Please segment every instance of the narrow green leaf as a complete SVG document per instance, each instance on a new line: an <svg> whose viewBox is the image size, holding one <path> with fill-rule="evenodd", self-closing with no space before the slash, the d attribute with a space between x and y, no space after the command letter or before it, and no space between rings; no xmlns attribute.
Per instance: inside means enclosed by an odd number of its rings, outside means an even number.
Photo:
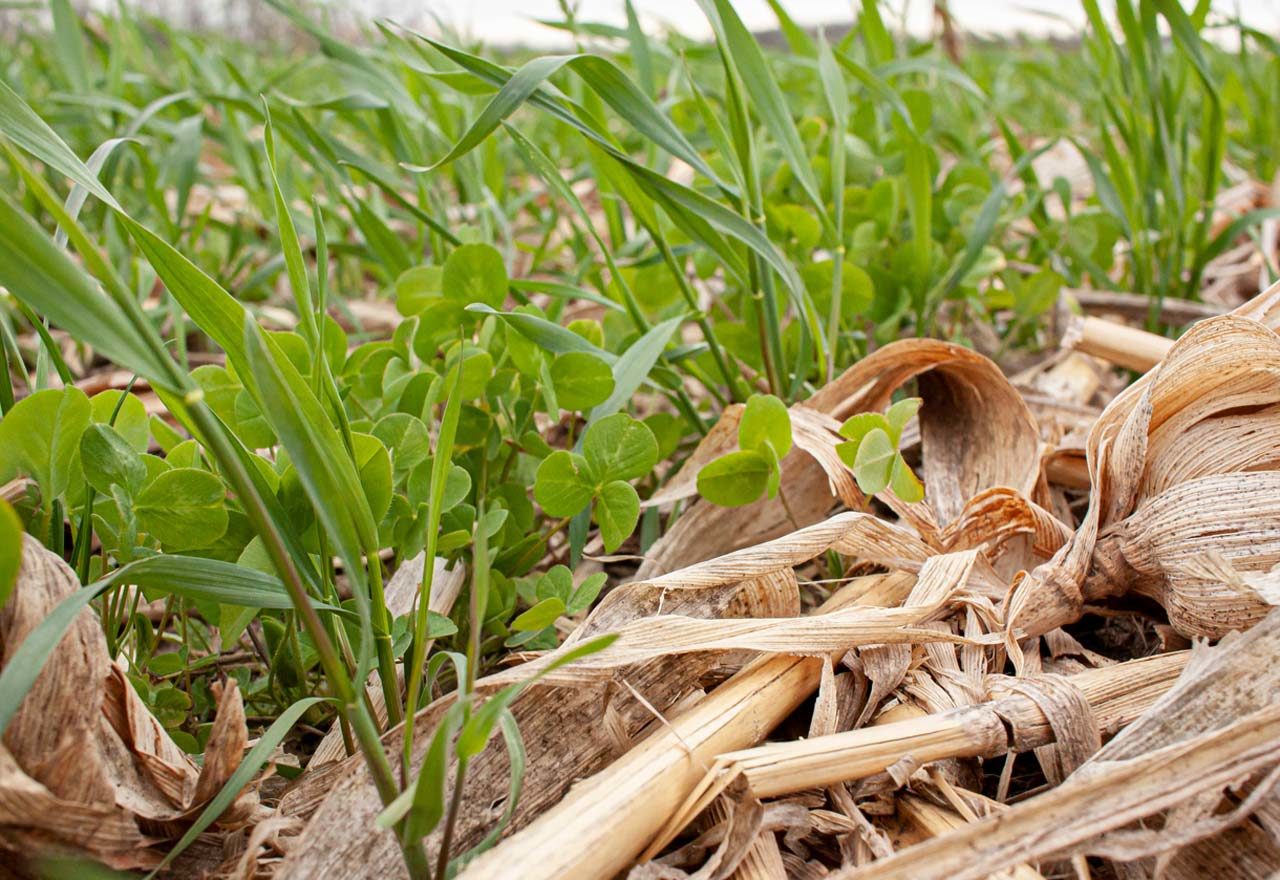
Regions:
<svg viewBox="0 0 1280 880"><path fill-rule="evenodd" d="M465 723L459 734L456 746L456 753L460 759L465 760L476 756L484 749L491 735L494 725L501 714L524 690L553 671L606 648L618 639L615 633L577 644L568 650L557 654L553 660L528 679L509 686L490 697Z"/></svg>
<svg viewBox="0 0 1280 880"><path fill-rule="evenodd" d="M243 331L243 346L263 401L263 413L280 439L327 534L343 563L361 614L362 668L371 644L371 612L364 571L364 553L376 554L378 547L377 529L352 459L327 414L291 362L270 352L262 330L246 315Z"/></svg>
<svg viewBox="0 0 1280 880"><path fill-rule="evenodd" d="M606 400L591 411L589 422L593 423L617 412L624 407L646 379L663 352L672 335L683 321L683 317L675 317L655 326L632 344L613 364L614 391Z"/></svg>
<svg viewBox="0 0 1280 880"><path fill-rule="evenodd" d="M44 163L82 186L109 206L119 208L118 203L70 148L5 82L0 81L0 132L18 146Z"/></svg>
<svg viewBox="0 0 1280 880"><path fill-rule="evenodd" d="M90 93L90 80L89 67L83 32L78 17L69 0L51 0L55 52L71 93L84 95Z"/></svg>
<svg viewBox="0 0 1280 880"><path fill-rule="evenodd" d="M593 355L610 364L614 364L618 360L616 356L593 345L581 336L560 325L535 315L518 312L507 312L497 311L484 303L476 303L467 307L467 311L482 314L495 314L526 338L552 353L583 352Z"/></svg>
<svg viewBox="0 0 1280 880"><path fill-rule="evenodd" d="M308 697L295 702L282 712L264 733L260 735L252 749L244 756L237 768L214 798L209 801L196 820L168 852L162 862L147 877L152 878L169 865L230 807L238 795L268 761L277 747L293 727L310 708L327 700L322 697Z"/></svg>
<svg viewBox="0 0 1280 880"><path fill-rule="evenodd" d="M306 266L295 225L277 175L275 139L269 106L264 96L263 107L265 121L264 132L265 148L269 173L272 183L276 221L283 251L290 288L294 297L302 335L313 352L319 350L319 334Z"/></svg>
<svg viewBox="0 0 1280 880"><path fill-rule="evenodd" d="M119 366L157 381L166 381L168 366L160 362L150 349L140 343L132 325L89 277L43 229L6 194L0 192L0 283L35 312L72 334L76 338L92 345L103 355ZM5 85L0 82L0 99Z"/></svg>
<svg viewBox="0 0 1280 880"><path fill-rule="evenodd" d="M728 0L697 0L710 21L718 41L731 58L747 94L751 97L750 104L778 145L809 200L826 225L827 221L825 202L786 99L759 45Z"/></svg>
<svg viewBox="0 0 1280 880"><path fill-rule="evenodd" d="M98 582L73 593L61 601L30 631L22 642L9 656L8 661L0 672L0 735L4 732L50 656L80 611L94 598L110 586L110 582Z"/></svg>

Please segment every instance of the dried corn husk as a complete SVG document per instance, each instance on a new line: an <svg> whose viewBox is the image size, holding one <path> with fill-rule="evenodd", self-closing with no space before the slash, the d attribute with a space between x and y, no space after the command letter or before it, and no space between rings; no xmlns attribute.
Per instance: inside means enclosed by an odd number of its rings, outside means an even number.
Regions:
<svg viewBox="0 0 1280 880"><path fill-rule="evenodd" d="M1143 858L1205 839L1237 823L1269 801L1280 778L1280 644L1280 611L1274 611L1250 631L1194 653L1176 685L1061 785L1001 813L901 852L875 865L875 878L976 878L1017 862L1080 853L1093 853L1119 859ZM1191 821L1165 823L1164 834L1129 829L1132 822L1186 804L1194 805ZM1232 809L1220 811L1224 788L1254 777ZM1248 855L1268 861L1268 849L1255 847ZM845 878L872 876L871 872L842 873Z"/></svg>
<svg viewBox="0 0 1280 880"><path fill-rule="evenodd" d="M657 657L617 669L599 669L592 676L545 682L533 687L513 707L526 746L527 766L521 798L512 826L519 827L562 798L574 780L604 767L657 722L653 713L665 711L698 688L701 678L718 665L718 652L696 652ZM405 866L392 836L375 830L373 820L382 807L358 755L312 778L307 773L285 797L280 808L285 815L311 817L306 830L291 850L285 864L290 876L403 876ZM696 589L634 590L629 600L608 602L612 621L652 614L658 607L691 618L750 613L778 616L799 612L796 581L791 568L759 562L732 572L706 573ZM466 806L459 819L456 840L464 848L478 842L500 817L509 784L509 763L501 741L496 741L469 765ZM490 692L530 673L519 667L477 681L479 692ZM445 697L420 712L415 727L429 732L453 698ZM414 747L414 767L425 757L426 736ZM389 749L400 750L398 727L385 737Z"/></svg>
<svg viewBox="0 0 1280 880"><path fill-rule="evenodd" d="M1217 635L1253 624L1269 606L1237 591L1195 576L1195 558L1214 548L1244 572L1268 571L1280 558L1280 540L1268 533L1267 494L1276 458L1260 429L1280 397L1280 338L1261 323L1234 315L1198 323L1176 344L1158 368L1111 403L1091 432L1088 445L1093 491L1089 512L1070 542L1020 584L1010 603L1010 624L1025 634L1039 634L1076 618L1083 604L1136 588L1164 603L1174 628L1186 635Z"/></svg>
<svg viewBox="0 0 1280 880"><path fill-rule="evenodd" d="M181 834L238 767L248 740L243 705L234 681L221 690L216 718L207 746L203 767L198 767L172 740L142 701L120 665L110 661L98 619L88 607L81 611L50 657L6 730L0 748L0 847L23 859L56 853L90 858L121 869L154 867L164 855L160 844ZM22 568L10 599L0 612L0 646L5 664L35 627L57 604L81 588L72 570L30 536L24 535ZM223 827L234 828L248 820L257 806L256 794L247 790L219 820Z"/></svg>
<svg viewBox="0 0 1280 880"><path fill-rule="evenodd" d="M850 507L861 507L862 497L834 451L839 423L857 412L885 409L894 391L915 378L925 402L919 421L928 504L904 506L889 492L879 497L929 539L931 529L955 519L972 496L996 486L1009 487L1033 499L1040 482L1038 429L1025 402L992 361L970 350L937 340L914 339L897 341L872 353L803 403L790 408L798 450L783 461L782 484L794 521L779 500L762 500L738 509L697 503L651 549L638 574L642 579L768 540L819 520L838 499ZM676 486L659 503L693 495L697 468L734 447L738 412L725 419L725 428L713 430L673 482Z"/></svg>

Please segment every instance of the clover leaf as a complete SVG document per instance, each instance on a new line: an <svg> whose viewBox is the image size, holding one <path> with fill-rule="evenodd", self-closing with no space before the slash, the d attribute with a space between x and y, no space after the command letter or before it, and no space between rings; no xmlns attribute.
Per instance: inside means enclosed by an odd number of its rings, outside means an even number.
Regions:
<svg viewBox="0 0 1280 880"><path fill-rule="evenodd" d="M867 412L854 415L841 426L839 433L848 440L837 445L836 449L839 456L852 470L859 487L865 494L873 495L890 488L900 500L910 503L918 502L924 498L924 486L902 456L900 449L902 435L906 425L918 412L922 403L921 398L906 398L895 403L884 413Z"/></svg>
<svg viewBox="0 0 1280 880"><path fill-rule="evenodd" d="M700 470L697 476L698 491L705 499L722 506L741 506L754 502L762 496L776 497L781 487L781 461L790 451L793 445L792 427L789 412L785 404L776 396L755 394L747 401L738 424L738 450L711 461Z"/></svg>
<svg viewBox="0 0 1280 880"><path fill-rule="evenodd" d="M615 385L611 369L602 359L586 352L568 352L557 357L550 368L550 375L560 407L568 410L584 412L608 399Z"/></svg>
<svg viewBox="0 0 1280 880"><path fill-rule="evenodd" d="M607 552L612 552L633 532L639 516L639 496L629 482L650 472L658 460L658 443L648 426L624 413L618 413L601 419L590 426L582 437L582 454L562 450L550 453L540 464L535 477L534 496L545 512L554 516L571 517L594 505L595 516Z"/></svg>

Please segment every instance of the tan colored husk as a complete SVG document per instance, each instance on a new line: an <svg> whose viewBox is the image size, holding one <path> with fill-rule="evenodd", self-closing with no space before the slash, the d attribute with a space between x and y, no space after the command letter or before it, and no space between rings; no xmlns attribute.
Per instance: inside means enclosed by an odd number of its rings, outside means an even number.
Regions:
<svg viewBox="0 0 1280 880"><path fill-rule="evenodd" d="M1280 735L1280 706L1271 706L1220 729L1125 761L1111 761L1088 765L1091 772L1076 774L1058 787L996 815L908 849L864 868L834 872L832 880L944 880L973 880L1024 861L1073 852L1110 852L1094 840L1112 831L1176 805L1200 793L1218 790L1261 769L1273 768L1279 759L1274 743Z"/></svg>
<svg viewBox="0 0 1280 880"><path fill-rule="evenodd" d="M977 878L1020 861L1087 853L1116 858L1142 858L1206 839L1238 823L1273 796L1273 786L1280 782L1280 629L1280 609L1247 632L1230 637L1214 648L1197 648L1175 686L1059 786L986 819L901 852L873 866L875 878ZM1167 817L1163 834L1127 828L1135 821L1191 803L1195 812L1178 823ZM1219 810L1224 788L1252 778L1230 811ZM846 880L874 876L870 871L847 871L838 875Z"/></svg>
<svg viewBox="0 0 1280 880"><path fill-rule="evenodd" d="M1033 499L1039 483L1038 430L1024 400L989 359L957 345L927 338L896 341L872 353L801 404L791 407L799 450L783 461L782 487L793 518L780 499L765 499L740 508L723 508L703 502L694 503L670 531L651 548L637 576L644 579L786 534L820 519L839 500L851 506L860 506L861 496L834 452L839 424L851 414L886 408L894 391L916 378L925 403L918 422L925 462L922 476L930 489L929 506L914 511L887 491L878 497L928 537L935 522L944 525L956 517L973 495L996 486L1007 486ZM679 475L669 500L691 494L697 467L734 447L737 415L732 415L724 429L712 431Z"/></svg>
<svg viewBox="0 0 1280 880"><path fill-rule="evenodd" d="M1280 458L1265 437L1280 425L1280 337L1251 315L1274 322L1280 286L1231 315L1209 319L1192 327L1171 349L1159 366L1109 404L1090 433L1087 445L1092 491L1089 511L1071 541L1019 584L1009 603L1009 625L1020 636L1040 634L1077 618L1083 605L1136 588L1160 601L1170 613L1170 622L1181 634L1218 636L1256 621L1269 607L1265 602L1196 576L1194 558L1213 548L1242 572L1268 571L1280 558L1280 539L1265 530L1271 498L1266 494Z"/></svg>
<svg viewBox="0 0 1280 880"><path fill-rule="evenodd" d="M585 676L562 675L534 686L513 707L526 746L527 768L513 827L518 828L562 798L574 779L597 772L657 723L653 711L666 711L697 688L703 676L717 668L719 651L666 655L618 669L602 669ZM290 877L367 876L403 876L405 868L394 838L373 828L373 819L382 808L359 756L354 756L313 777L306 773L284 797L280 808L287 815L312 817L305 832L292 848L284 866ZM774 616L799 613L796 579L790 567L759 561L739 569L736 579L729 572L707 573L698 589L634 590L632 610L637 617L659 608L688 617L716 617L746 613ZM500 739L472 761L468 772L466 809L460 815L455 839L463 849L479 841L501 814L509 783L509 763ZM528 675L532 671L518 667L478 680L477 689L484 694ZM430 731L453 698L447 695L418 713L417 729ZM414 742L414 771L424 757L428 737ZM398 727L384 738L390 750L399 755ZM625 619L627 602L608 602L616 617Z"/></svg>
<svg viewBox="0 0 1280 880"><path fill-rule="evenodd" d="M715 755L759 740L819 686L823 664L820 659L779 656L757 660L679 716L674 717L604 771L575 787L568 797L528 826L473 862L466 874L471 878L609 876L628 867L701 776ZM913 580L891 575L848 587L828 604L838 605L851 595L857 605L895 605L904 600Z"/></svg>
<svg viewBox="0 0 1280 880"><path fill-rule="evenodd" d="M215 692L219 707L200 768L173 741L143 703L120 664L110 661L98 617L87 607L80 612L54 650L5 731L0 752L0 847L22 860L56 854L90 858L120 869L154 867L165 854L160 844L181 834L238 767L248 741L243 704L234 680ZM21 568L11 597L0 612L0 650L5 664L35 627L55 606L81 588L71 568L28 535L24 535ZM246 790L219 820L223 828L234 828L250 819L257 807L256 793Z"/></svg>

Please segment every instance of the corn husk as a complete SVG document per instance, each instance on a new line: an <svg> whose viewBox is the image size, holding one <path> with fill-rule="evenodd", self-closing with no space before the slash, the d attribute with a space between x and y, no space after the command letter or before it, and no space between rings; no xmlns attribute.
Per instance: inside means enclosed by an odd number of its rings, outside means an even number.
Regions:
<svg viewBox="0 0 1280 880"><path fill-rule="evenodd" d="M179 836L237 769L248 741L243 704L234 681L222 688L202 767L181 750L144 704L122 666L110 659L100 624L92 609L84 608L60 640L5 731L0 749L0 848L19 861L53 855L89 858L120 869L153 868L164 857L164 843ZM81 587L66 563L24 534L22 565L12 595L0 613L0 650L5 664L38 623L58 604ZM236 828L255 816L258 796L252 790L244 792L219 820L223 828Z"/></svg>
<svg viewBox="0 0 1280 880"><path fill-rule="evenodd" d="M1274 612L1248 632L1195 652L1175 686L1058 787L1003 812L908 849L875 865L875 878L976 878L1021 861L1088 853L1129 861L1169 853L1237 825L1272 797L1280 775L1280 664L1280 613ZM1128 827L1134 822L1190 803L1192 816L1166 816L1166 834ZM1238 787L1242 779L1247 781L1226 812L1218 806L1228 798L1224 789ZM846 878L871 877L872 872L854 870L839 875ZM1267 861L1266 849L1253 848L1247 855Z"/></svg>
<svg viewBox="0 0 1280 880"><path fill-rule="evenodd" d="M1089 511L1070 543L1020 583L1010 603L1010 624L1024 634L1039 634L1078 617L1083 605L1136 588L1165 605L1174 628L1184 635L1217 635L1255 623L1270 607L1263 600L1197 575L1199 558L1213 549L1243 572L1269 571L1280 559L1280 543L1271 531L1275 515L1269 508L1278 459L1265 435L1279 416L1280 338L1260 322L1234 315L1210 319L1194 326L1171 350L1159 367L1112 402L1089 434L1088 449L1093 492Z"/></svg>

